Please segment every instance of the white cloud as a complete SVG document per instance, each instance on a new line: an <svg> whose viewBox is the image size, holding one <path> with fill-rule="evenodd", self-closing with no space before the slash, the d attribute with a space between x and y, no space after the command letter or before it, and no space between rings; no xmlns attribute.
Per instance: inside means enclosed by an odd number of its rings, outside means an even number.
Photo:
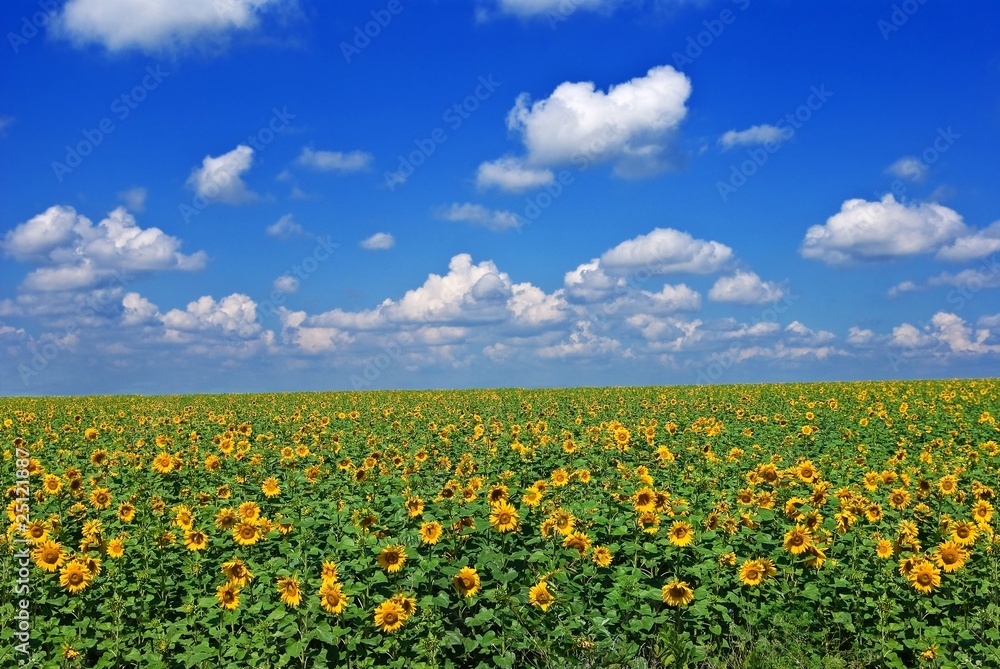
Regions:
<svg viewBox="0 0 1000 669"><path fill-rule="evenodd" d="M1000 353L1000 344L988 342L997 337L988 327L980 327L974 330L966 321L954 313L937 312L922 330L908 323L904 323L893 329L891 344L905 349L918 350L927 350L939 357L948 353L977 356L987 354Z"/></svg>
<svg viewBox="0 0 1000 669"><path fill-rule="evenodd" d="M364 171L370 169L373 159L372 154L360 151L340 152L321 150L317 151L305 146L297 159L296 164L323 171L331 171L345 173Z"/></svg>
<svg viewBox="0 0 1000 669"><path fill-rule="evenodd" d="M54 19L52 27L55 33L69 39L77 45L96 43L113 52L129 49L137 49L150 53L212 41L219 42L232 33L249 30L258 25L260 12L294 6L294 0L92 0L69 0Z"/></svg>
<svg viewBox="0 0 1000 669"><path fill-rule="evenodd" d="M903 294L920 290L920 286L911 280L906 280L888 289L888 296L891 298L895 298Z"/></svg>
<svg viewBox="0 0 1000 669"><path fill-rule="evenodd" d="M733 275L719 278L708 293L710 299L720 302L729 302L743 304L766 304L779 299L785 295L785 291L775 282L764 282L756 273L748 271L738 271Z"/></svg>
<svg viewBox="0 0 1000 669"><path fill-rule="evenodd" d="M624 278L608 276L601 266L600 260L594 259L589 262L581 264L577 268L566 273L564 277L564 284L567 295L575 301L584 302L593 302L605 299L612 293L624 288L627 284Z"/></svg>
<svg viewBox="0 0 1000 669"><path fill-rule="evenodd" d="M303 227L294 220L293 214L289 213L280 217L277 221L266 228L265 233L272 236L286 239L306 234Z"/></svg>
<svg viewBox="0 0 1000 669"><path fill-rule="evenodd" d="M567 339L557 344L539 347L537 354L543 358L588 358L603 357L618 353L622 348L621 342L609 337L603 336L592 332L590 323L586 321L580 321ZM625 350L624 355L628 358L632 353Z"/></svg>
<svg viewBox="0 0 1000 669"><path fill-rule="evenodd" d="M504 157L493 161L483 162L477 170L476 184L480 188L496 187L507 192L518 192L551 184L554 180L554 175L551 170L543 168L534 168L526 166L522 160L514 157Z"/></svg>
<svg viewBox="0 0 1000 669"><path fill-rule="evenodd" d="M707 274L720 271L734 258L732 249L718 242L695 239L688 233L668 228L658 228L649 233L624 242L604 253L600 259L602 268L609 274L624 274L640 271L652 274L684 273Z"/></svg>
<svg viewBox="0 0 1000 669"><path fill-rule="evenodd" d="M26 276L23 287L34 291L59 291L93 287L102 281L116 279L123 283L126 273L176 270L191 271L203 268L207 260L204 252L187 255L180 253L181 240L165 234L158 228L140 228L133 217L123 208L117 208L96 225L70 207L56 205L9 231L0 243L3 254L39 267Z"/></svg>
<svg viewBox="0 0 1000 669"><path fill-rule="evenodd" d="M126 326L145 325L157 320L160 315L157 306L136 292L129 292L122 298L122 305L124 310L122 316L122 324Z"/></svg>
<svg viewBox="0 0 1000 669"><path fill-rule="evenodd" d="M241 294L232 294L218 301L209 296L204 296L188 304L185 310L172 309L160 318L167 331L168 339L180 341L185 339L184 334L190 334L202 331L220 331L244 337L248 337L257 334L262 330L257 320L256 303L248 296Z"/></svg>
<svg viewBox="0 0 1000 669"><path fill-rule="evenodd" d="M283 294L290 294L294 293L298 290L300 283L298 279L290 275L282 275L274 280L273 285L273 289L277 292Z"/></svg>
<svg viewBox="0 0 1000 669"><path fill-rule="evenodd" d="M627 176L648 173L664 167L670 134L677 129L687 112L685 104L691 92L691 83L685 75L666 65L653 68L644 76L610 87L606 93L596 89L594 82L565 82L559 85L548 98L532 102L527 94L522 93L508 114L507 123L509 130L519 135L525 147L527 164L538 167L572 163L614 162L616 173Z"/></svg>
<svg viewBox="0 0 1000 669"><path fill-rule="evenodd" d="M943 260L959 262L967 261L986 257L1000 250L1000 221L996 221L988 227L982 230L973 231L969 234L960 236L949 245L939 250L936 257Z"/></svg>
<svg viewBox="0 0 1000 669"><path fill-rule="evenodd" d="M435 215L442 220L466 223L486 228L495 231L501 231L520 228L524 223L515 213L507 211L491 210L481 205L469 203L454 203L450 205L438 208Z"/></svg>
<svg viewBox="0 0 1000 669"><path fill-rule="evenodd" d="M802 257L819 260L832 265L845 265L861 261L873 261L896 257L931 253L943 244L967 231L960 215L950 208L934 203L908 205L896 201L892 194L888 194L879 202L870 202L860 199L852 199L844 202L840 212L830 217L824 225L816 225L809 228L800 249Z"/></svg>
<svg viewBox="0 0 1000 669"><path fill-rule="evenodd" d="M140 213L145 212L145 205L148 194L148 190L144 187L136 187L125 191L118 193L118 197L125 205L127 209Z"/></svg>
<svg viewBox="0 0 1000 669"><path fill-rule="evenodd" d="M928 166L915 156L904 156L886 168L886 172L899 178L917 182L921 181L927 176L928 170Z"/></svg>
<svg viewBox="0 0 1000 669"><path fill-rule="evenodd" d="M614 7L621 0L497 0L497 4L500 10L507 13L525 17L553 13L563 14L567 5L571 7L573 11L580 9L594 10Z"/></svg>
<svg viewBox="0 0 1000 669"><path fill-rule="evenodd" d="M1000 267L995 262L980 269L966 269L954 274L945 272L929 279L928 284L932 286L940 286L945 285L957 287L962 297L970 297L983 288L1000 287Z"/></svg>
<svg viewBox="0 0 1000 669"><path fill-rule="evenodd" d="M238 204L258 199L257 195L248 189L241 176L252 167L254 150L246 145L240 145L235 149L218 157L206 156L203 160L202 166L193 170L187 181L187 186L207 200L233 204Z"/></svg>
<svg viewBox="0 0 1000 669"><path fill-rule="evenodd" d="M723 134L719 140L719 144L725 149L730 149L739 146L762 144L778 144L792 137L794 131L790 128L781 128L771 125L763 124L753 126L745 130L740 131L730 130Z"/></svg>
<svg viewBox="0 0 1000 669"><path fill-rule="evenodd" d="M817 332L814 331L798 321L794 321L785 327L785 332L789 334L795 341L809 345L817 345L835 339L835 335L830 332L821 330Z"/></svg>
<svg viewBox="0 0 1000 669"><path fill-rule="evenodd" d="M360 246L367 250L386 250L392 248L395 244L395 238L391 233L378 232L360 242Z"/></svg>
<svg viewBox="0 0 1000 669"><path fill-rule="evenodd" d="M849 327L848 335L845 340L849 344L856 346L864 346L869 344L877 338L873 330L860 328L856 326Z"/></svg>

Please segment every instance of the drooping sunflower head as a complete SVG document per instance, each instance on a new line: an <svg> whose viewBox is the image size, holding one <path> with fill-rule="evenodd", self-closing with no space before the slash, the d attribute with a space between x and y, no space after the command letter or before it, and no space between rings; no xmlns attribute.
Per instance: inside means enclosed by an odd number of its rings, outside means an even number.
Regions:
<svg viewBox="0 0 1000 669"><path fill-rule="evenodd" d="M197 551L204 550L207 546L208 542L208 538L207 534L199 530L187 530L185 533L184 542L187 549L191 551Z"/></svg>
<svg viewBox="0 0 1000 669"><path fill-rule="evenodd" d="M610 565L613 557L610 549L606 546L595 546L592 555L593 562L598 566L603 568Z"/></svg>
<svg viewBox="0 0 1000 669"><path fill-rule="evenodd" d="M694 598L694 592L685 581L675 580L662 586L661 597L662 601L672 607L680 607L687 606Z"/></svg>
<svg viewBox="0 0 1000 669"><path fill-rule="evenodd" d="M243 587L255 577L248 567L245 562L238 558L222 564L221 572L225 575L228 581L233 583L238 587Z"/></svg>
<svg viewBox="0 0 1000 669"><path fill-rule="evenodd" d="M442 533L442 526L436 521L429 522L426 522L421 525L420 532L422 543L432 545L437 543Z"/></svg>
<svg viewBox="0 0 1000 669"><path fill-rule="evenodd" d="M217 589L217 598L221 607L228 610L234 610L239 607L240 599L239 585L231 580Z"/></svg>
<svg viewBox="0 0 1000 669"><path fill-rule="evenodd" d="M283 577L279 577L277 581L277 589L282 601L286 606L295 607L299 606L302 598L300 585L297 577L293 576L287 576Z"/></svg>
<svg viewBox="0 0 1000 669"><path fill-rule="evenodd" d="M576 550L581 556L591 547L591 540L589 536L582 532L574 532L566 535L563 541L563 547Z"/></svg>
<svg viewBox="0 0 1000 669"><path fill-rule="evenodd" d="M479 589L481 580L476 569L468 567L464 567L453 577L453 584L461 596L466 598L474 596Z"/></svg>

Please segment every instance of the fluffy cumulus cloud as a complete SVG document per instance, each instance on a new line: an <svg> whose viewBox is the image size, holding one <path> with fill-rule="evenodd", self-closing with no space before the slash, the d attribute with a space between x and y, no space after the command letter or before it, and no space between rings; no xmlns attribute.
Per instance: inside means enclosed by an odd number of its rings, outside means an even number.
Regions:
<svg viewBox="0 0 1000 669"><path fill-rule="evenodd" d="M1000 251L1000 221L996 221L985 229L970 232L958 237L950 244L941 249L937 254L938 259L956 262L962 262L984 258Z"/></svg>
<svg viewBox="0 0 1000 669"><path fill-rule="evenodd" d="M495 231L502 231L520 228L523 222L517 214L507 211L489 209L481 205L469 203L452 203L451 205L438 208L435 213L438 218L448 221L465 223Z"/></svg>
<svg viewBox="0 0 1000 669"><path fill-rule="evenodd" d="M832 265L845 265L858 262L883 260L889 258L933 253L949 241L967 233L967 229L958 213L947 207L934 203L909 204L897 202L892 194L888 194L879 202L871 202L860 199L852 199L843 203L840 212L830 217L825 224L809 227L800 249L802 257L819 260Z"/></svg>
<svg viewBox="0 0 1000 669"><path fill-rule="evenodd" d="M748 271L739 271L734 274L719 278L708 293L710 299L719 302L729 302L743 304L764 304L776 301L785 296L785 291L776 283L763 281L756 273Z"/></svg>
<svg viewBox="0 0 1000 669"><path fill-rule="evenodd" d="M202 166L192 170L186 185L207 201L231 204L239 204L256 200L258 196L249 189L241 177L252 167L254 150L248 145L240 145L231 151L217 157L207 156L203 159Z"/></svg>
<svg viewBox="0 0 1000 669"><path fill-rule="evenodd" d="M729 130L719 138L719 143L725 150L740 146L762 144L778 144L792 137L794 131L790 128L780 128L772 125L765 124L753 126L743 131Z"/></svg>
<svg viewBox="0 0 1000 669"><path fill-rule="evenodd" d="M918 158L914 156L904 156L895 162L886 169L886 172L901 179L917 182L922 181L927 175L928 169L926 164Z"/></svg>
<svg viewBox="0 0 1000 669"><path fill-rule="evenodd" d="M274 280L273 285L273 290L281 294L290 294L294 293L298 290L300 283L298 279L290 275L282 275Z"/></svg>
<svg viewBox="0 0 1000 669"><path fill-rule="evenodd" d="M531 167L527 166L522 159L508 156L492 161L482 163L477 170L476 183L481 188L495 187L508 192L519 192L551 184L554 180L554 174L550 169Z"/></svg>
<svg viewBox="0 0 1000 669"><path fill-rule="evenodd" d="M669 274L676 273L707 274L718 272L731 262L734 254L731 248L718 242L696 239L688 233L669 228L658 228L649 233L621 243L603 254L600 259L602 267L609 273L621 275L638 272L653 274Z"/></svg>
<svg viewBox="0 0 1000 669"><path fill-rule="evenodd" d="M249 30L257 26L262 13L294 6L294 0L219 0L215 1L193 0L68 0L53 20L53 31L79 45L98 44L111 51L135 49L153 53L206 41L218 42L235 33Z"/></svg>
<svg viewBox="0 0 1000 669"><path fill-rule="evenodd" d="M524 188L544 182L545 173L526 173L525 168L538 168L573 163L612 162L619 175L636 176L660 170L667 165L670 137L687 114L686 102L692 90L688 77L669 66L659 66L649 70L646 75L609 87L606 92L598 89L593 82L565 82L556 87L549 97L532 102L528 94L521 94L507 116L508 129L521 138L526 154L522 160L508 158L480 165L480 182Z"/></svg>
<svg viewBox="0 0 1000 669"><path fill-rule="evenodd" d="M219 331L241 337L249 337L262 331L258 319L256 303L248 296L241 294L232 294L218 301L209 296L204 296L188 304L184 310L174 309L169 311L160 318L165 328L168 339L178 341L188 340L201 331Z"/></svg>
<svg viewBox="0 0 1000 669"><path fill-rule="evenodd" d="M987 327L974 327L956 314L947 312L938 312L921 328L905 322L892 330L891 345L912 353L913 357L918 353L940 357L955 354L962 356L980 356L1000 353L1000 339L997 332Z"/></svg>
<svg viewBox="0 0 1000 669"><path fill-rule="evenodd" d="M373 161L373 155L361 151L341 152L321 150L317 151L305 146L295 162L299 165L322 171L345 173L364 171L370 169Z"/></svg>
<svg viewBox="0 0 1000 669"><path fill-rule="evenodd" d="M96 225L71 207L57 205L8 231L0 244L3 254L22 262L37 266L25 278L23 288L30 291L63 291L90 288L115 278L122 283L133 273L176 270L189 271L201 269L208 260L202 251L188 256L180 252L181 241L156 228L142 228L137 225L135 218L123 208L117 208Z"/></svg>
<svg viewBox="0 0 1000 669"><path fill-rule="evenodd" d="M361 248L368 250L387 250L391 248L395 245L395 239L392 234L383 232L378 232L361 241L360 244Z"/></svg>

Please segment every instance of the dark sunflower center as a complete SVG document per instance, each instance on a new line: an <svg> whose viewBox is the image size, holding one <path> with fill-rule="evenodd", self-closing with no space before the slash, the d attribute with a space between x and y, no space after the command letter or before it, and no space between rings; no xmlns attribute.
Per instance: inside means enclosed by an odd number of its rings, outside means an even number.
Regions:
<svg viewBox="0 0 1000 669"><path fill-rule="evenodd" d="M78 585L83 582L83 575L77 572L73 572L69 577L68 581L69 579L70 584L74 585Z"/></svg>

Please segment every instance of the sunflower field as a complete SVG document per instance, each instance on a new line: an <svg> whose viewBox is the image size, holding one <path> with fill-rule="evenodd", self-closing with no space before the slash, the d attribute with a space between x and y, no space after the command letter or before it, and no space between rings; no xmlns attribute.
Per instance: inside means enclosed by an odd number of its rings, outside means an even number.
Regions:
<svg viewBox="0 0 1000 669"><path fill-rule="evenodd" d="M7 523L1 537L0 666L53 667L736 667L935 667L1000 666L1000 541L996 495L1000 457L1000 390L997 379L943 381L588 389L330 393L154 397L0 398L0 436ZM17 617L27 604L31 620L29 646L19 646Z"/></svg>

